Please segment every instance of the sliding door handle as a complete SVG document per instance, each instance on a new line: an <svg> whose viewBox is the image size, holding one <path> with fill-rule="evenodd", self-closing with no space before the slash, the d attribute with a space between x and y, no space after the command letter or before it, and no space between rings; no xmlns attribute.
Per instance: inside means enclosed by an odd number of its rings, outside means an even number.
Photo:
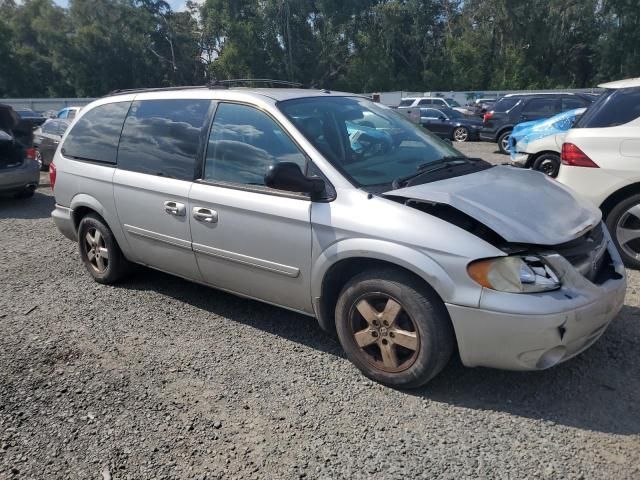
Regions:
<svg viewBox="0 0 640 480"><path fill-rule="evenodd" d="M184 216L186 213L186 208L184 204L178 202L172 201L165 201L164 204L164 209L167 214L178 216Z"/></svg>
<svg viewBox="0 0 640 480"><path fill-rule="evenodd" d="M193 217L198 221L209 223L217 223L218 219L218 213L214 210L206 208L200 207L193 207Z"/></svg>

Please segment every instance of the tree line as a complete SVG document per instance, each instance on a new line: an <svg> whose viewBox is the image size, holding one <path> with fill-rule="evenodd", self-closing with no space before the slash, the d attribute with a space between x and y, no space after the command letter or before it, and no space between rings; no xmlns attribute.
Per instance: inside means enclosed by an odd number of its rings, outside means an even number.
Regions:
<svg viewBox="0 0 640 480"><path fill-rule="evenodd" d="M277 78L327 88L361 92L393 90L485 90L590 87L602 81L640 76L640 3L635 0L207 0L201 3L189 2L185 11L173 11L164 0L70 0L66 9L49 0L0 0L0 97L66 97L99 96L116 89L202 84L215 79L240 78Z"/></svg>

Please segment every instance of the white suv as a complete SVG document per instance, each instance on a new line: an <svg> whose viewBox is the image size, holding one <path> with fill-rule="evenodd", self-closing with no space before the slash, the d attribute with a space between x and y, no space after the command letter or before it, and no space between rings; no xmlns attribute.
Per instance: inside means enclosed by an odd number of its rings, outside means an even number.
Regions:
<svg viewBox="0 0 640 480"><path fill-rule="evenodd" d="M625 263L631 267L640 268L640 77L599 85L607 90L585 113L567 135L562 150L562 164L557 180L571 187L578 193L601 208L608 227Z"/></svg>

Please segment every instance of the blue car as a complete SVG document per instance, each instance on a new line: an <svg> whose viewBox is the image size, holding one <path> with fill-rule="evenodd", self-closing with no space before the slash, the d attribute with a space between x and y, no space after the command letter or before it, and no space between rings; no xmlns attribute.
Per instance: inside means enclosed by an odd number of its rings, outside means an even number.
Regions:
<svg viewBox="0 0 640 480"><path fill-rule="evenodd" d="M532 121L520 123L515 126L509 138L509 150L511 163L516 166L538 170L552 177L557 176L560 165L560 155L564 138L577 119L586 109L580 108L567 111L546 119Z"/></svg>

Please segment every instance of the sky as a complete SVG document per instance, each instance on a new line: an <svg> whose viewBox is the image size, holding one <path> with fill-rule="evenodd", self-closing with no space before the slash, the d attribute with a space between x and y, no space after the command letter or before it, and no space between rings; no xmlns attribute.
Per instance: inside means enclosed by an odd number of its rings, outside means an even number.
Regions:
<svg viewBox="0 0 640 480"><path fill-rule="evenodd" d="M185 9L186 4L186 0L166 0L174 11L181 11ZM68 5L69 1L67 0L54 0L55 3L61 6L66 8Z"/></svg>

